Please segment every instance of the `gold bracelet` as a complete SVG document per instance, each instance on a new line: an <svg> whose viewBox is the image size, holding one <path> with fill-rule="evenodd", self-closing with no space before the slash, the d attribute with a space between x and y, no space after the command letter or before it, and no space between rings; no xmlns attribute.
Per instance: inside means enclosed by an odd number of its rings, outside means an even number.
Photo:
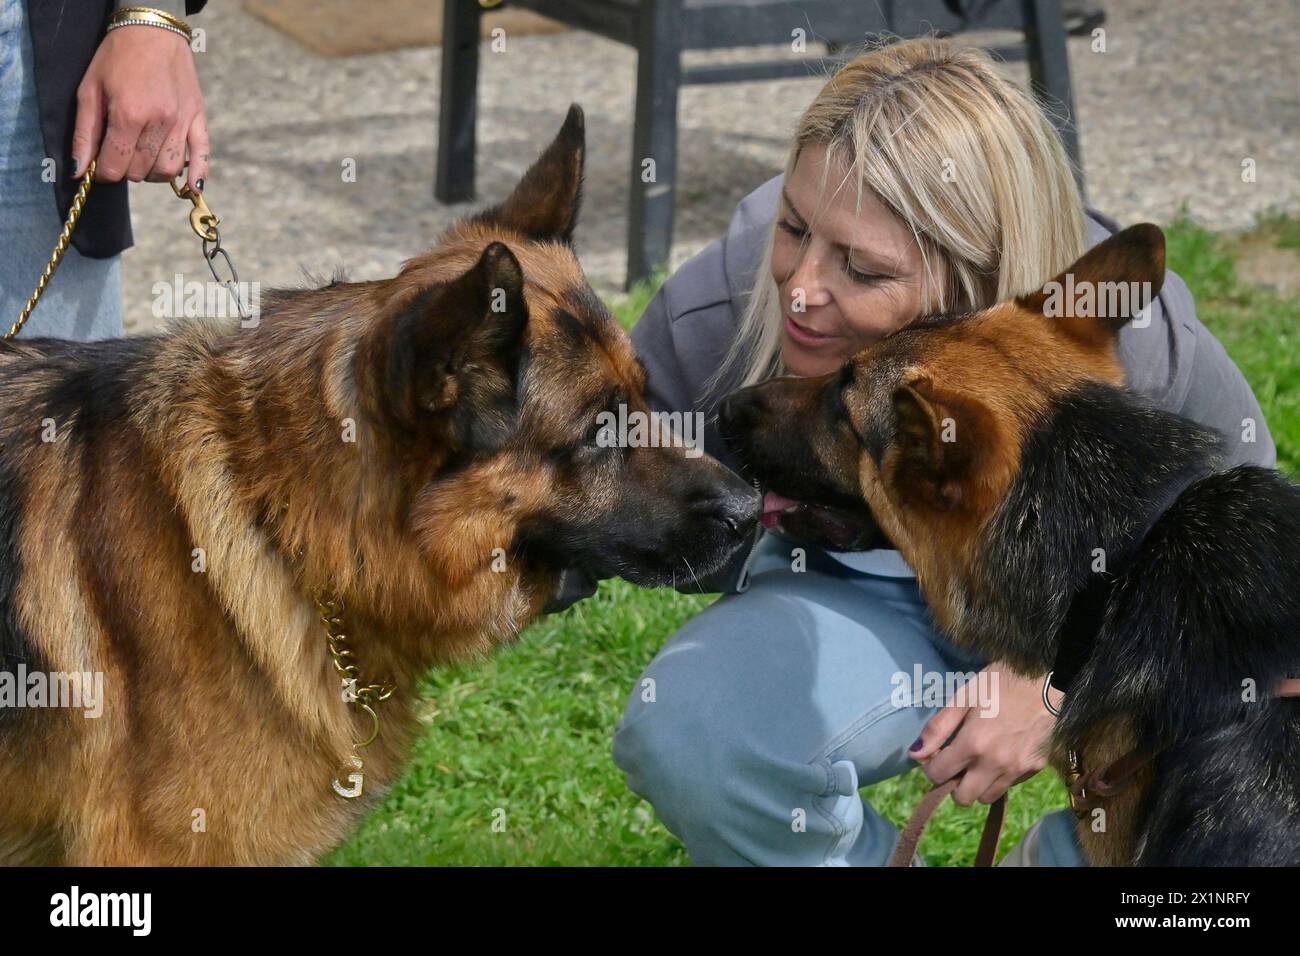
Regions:
<svg viewBox="0 0 1300 956"><path fill-rule="evenodd" d="M141 5L120 8L110 15L110 21L116 18L141 14L152 14L165 20L183 30L190 31L191 29L188 23L179 17L164 10Z"/></svg>
<svg viewBox="0 0 1300 956"><path fill-rule="evenodd" d="M185 37L187 43L192 41L192 29L187 22L164 11L142 6L132 6L116 10L109 18L107 29L111 30L121 26L134 25L149 25L175 32Z"/></svg>

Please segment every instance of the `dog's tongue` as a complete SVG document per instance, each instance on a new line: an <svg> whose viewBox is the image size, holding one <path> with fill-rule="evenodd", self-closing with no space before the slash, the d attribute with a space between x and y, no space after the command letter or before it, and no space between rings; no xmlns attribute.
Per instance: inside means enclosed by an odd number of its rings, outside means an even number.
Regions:
<svg viewBox="0 0 1300 956"><path fill-rule="evenodd" d="M799 504L796 500L785 497L772 491L768 491L765 495L763 501L763 510L761 521L765 528L772 529L778 524L781 513Z"/></svg>

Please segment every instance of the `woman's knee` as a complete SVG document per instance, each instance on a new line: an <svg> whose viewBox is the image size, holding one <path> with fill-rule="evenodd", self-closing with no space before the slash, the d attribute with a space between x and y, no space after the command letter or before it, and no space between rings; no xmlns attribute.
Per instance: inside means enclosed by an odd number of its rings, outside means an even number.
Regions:
<svg viewBox="0 0 1300 956"><path fill-rule="evenodd" d="M630 789L659 808L673 802L698 807L715 786L717 777L726 775L731 769L735 736L721 726L730 716L716 705L716 681L726 678L717 672L722 665L713 649L691 642L689 635L680 631L639 677L613 736L614 762L626 773Z"/></svg>
<svg viewBox="0 0 1300 956"><path fill-rule="evenodd" d="M897 708L896 677L902 667L910 677L916 666L928 671L945 667L923 623L861 591L856 585L811 574L782 576L778 584L722 599L686 624L662 649L634 685L614 740L619 766L668 775L705 773L732 762L765 754L807 762L818 757L854 759L867 783L879 778L874 763L890 776L928 715L914 708Z"/></svg>
<svg viewBox="0 0 1300 956"><path fill-rule="evenodd" d="M614 760L626 775L629 788L650 803L663 824L686 845L695 864L716 865L771 862L772 848L783 844L790 822L800 823L820 795L836 782L825 761L802 762L777 755L763 739L747 734L699 697L686 706L671 706L647 696L650 684L642 683L614 735ZM829 825L825 815L813 809L813 830ZM642 680L658 682L652 667Z"/></svg>
<svg viewBox="0 0 1300 956"><path fill-rule="evenodd" d="M732 719L698 700L695 706L669 706L636 693L614 736L614 757L631 790L649 802L664 825L683 842L697 865L811 865L884 862L896 837L892 825L866 810L858 793L859 778L852 760L835 759L827 744L792 749L770 734L752 733L743 720ZM657 683L653 667L645 677ZM643 692L653 685L642 683Z"/></svg>
<svg viewBox="0 0 1300 956"><path fill-rule="evenodd" d="M865 783L905 770L907 745L916 737L920 716L900 712L891 703L890 675L897 667L898 641L892 641L842 616L828 617L824 607L814 608L784 592L780 595L743 595L715 605L680 630L637 680L614 738L614 758L632 790L650 802L666 826L686 842L695 859L725 860L740 847L761 847L763 859L781 858L802 862L839 843L862 822L855 789L846 794L843 763L850 760Z"/></svg>
<svg viewBox="0 0 1300 956"><path fill-rule="evenodd" d="M731 598L728 605L716 604L688 623L669 641L637 680L614 736L613 755L633 791L649 801L672 831L686 839L683 831L694 825L708 826L729 818L755 770L777 758L780 741L767 724L764 686L775 678L764 673L773 657L771 628L789 631L796 622L770 607L755 615L755 605ZM787 710L787 720L799 721L801 715ZM762 617L762 631L755 629Z"/></svg>

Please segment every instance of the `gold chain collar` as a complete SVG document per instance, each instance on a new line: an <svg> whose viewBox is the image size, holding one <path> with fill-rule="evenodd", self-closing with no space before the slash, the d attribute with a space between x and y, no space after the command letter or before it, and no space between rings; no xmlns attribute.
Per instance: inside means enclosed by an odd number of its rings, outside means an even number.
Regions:
<svg viewBox="0 0 1300 956"><path fill-rule="evenodd" d="M332 662L342 681L343 699L371 718L371 731L365 740L355 744L348 762L348 786L334 779L332 783L334 791L346 799L360 798L364 787L364 764L356 751L373 743L380 734L380 722L374 706L391 697L395 689L391 683L362 685L355 652L350 649L343 623L343 601L329 589L321 588L313 594L327 637L327 643ZM0 339L11 340L22 330L63 258L94 182L97 161L92 160L85 171L54 249L32 295L28 299L18 318ZM174 179L170 184L177 197L189 200L193 206L190 216L191 228L204 243L204 255L215 279L222 281L214 265L215 255L222 254L230 268L232 278L224 284L231 285L237 280L229 255L221 245L217 226L220 220L209 208L202 193L191 190L188 184L179 187ZM241 318L246 318L235 289Z"/></svg>
<svg viewBox="0 0 1300 956"><path fill-rule="evenodd" d="M325 588L315 590L314 599L326 635L328 651L335 669L341 678L343 700L371 719L371 731L365 740L354 744L352 753L346 766L348 785L341 783L337 777L332 782L332 787L338 795L347 799L361 798L364 788L364 764L357 751L371 744L378 738L380 731L379 717L374 708L379 703L391 697L395 689L393 684L386 682L362 685L356 655L349 645L349 638L344 629L344 604L337 594Z"/></svg>

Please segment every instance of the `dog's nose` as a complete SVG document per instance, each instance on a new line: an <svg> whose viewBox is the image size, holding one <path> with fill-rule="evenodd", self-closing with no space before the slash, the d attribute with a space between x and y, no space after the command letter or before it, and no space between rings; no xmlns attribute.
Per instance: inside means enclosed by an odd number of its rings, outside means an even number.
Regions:
<svg viewBox="0 0 1300 956"><path fill-rule="evenodd" d="M728 490L701 503L699 511L709 519L717 522L734 535L742 536L752 529L760 514L762 498L756 489L739 483L737 488Z"/></svg>

